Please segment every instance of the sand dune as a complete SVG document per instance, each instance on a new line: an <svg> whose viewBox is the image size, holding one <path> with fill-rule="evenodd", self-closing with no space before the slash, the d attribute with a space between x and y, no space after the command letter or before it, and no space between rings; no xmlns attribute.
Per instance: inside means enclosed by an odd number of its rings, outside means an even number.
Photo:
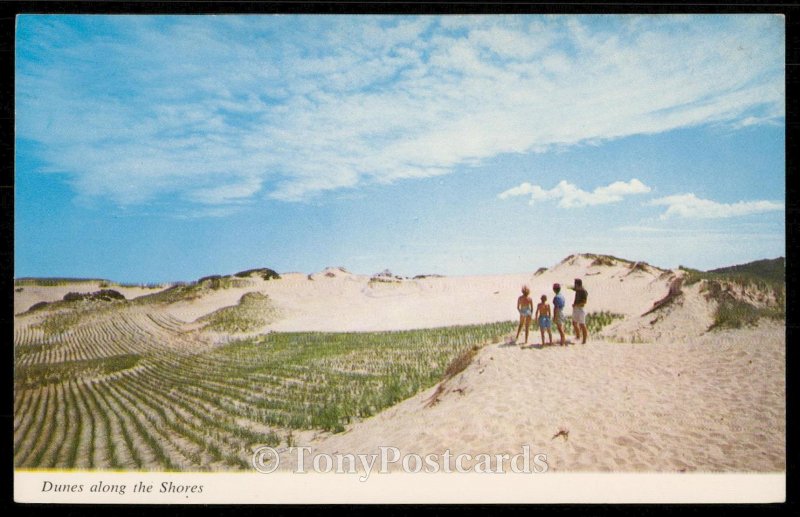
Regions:
<svg viewBox="0 0 800 517"><path fill-rule="evenodd" d="M439 403L426 407L435 387L348 429L345 433L319 437L309 443L315 453L377 454L380 446L395 446L405 454L443 454L447 448L454 454L517 454L526 443L534 453L545 453L551 471L651 471L674 472L780 471L785 469L784 330L781 325L765 324L752 330L723 332L699 338L690 343L662 344L613 344L596 340L586 345L521 349L517 346L491 345L482 350L470 368L448 382ZM295 453L285 452L281 466L294 470ZM561 429L569 436L556 436Z"/></svg>
<svg viewBox="0 0 800 517"><path fill-rule="evenodd" d="M330 268L312 275L293 273L274 280L251 279L242 282L245 286L206 291L200 298L173 303L163 308L167 313L188 323L223 307L235 305L245 292L265 293L284 316L260 330L293 331L367 331L396 330L503 321L517 318L515 303L522 285L529 285L535 298L545 293L552 300L552 284L558 282L565 286L564 293L571 304L571 292L565 288L580 276L590 293L589 311L609 311L628 316L638 316L667 292L672 273L652 268L645 271L631 271L629 263L619 262L611 266L593 266L591 257L577 256L538 275L527 273L487 276L431 277L416 279L397 279L351 274L339 268ZM54 288L26 288L15 296L15 310L21 312L37 302L59 300L67 291L90 292L97 289L97 285L77 284ZM129 298L153 292L149 290L119 290Z"/></svg>
<svg viewBox="0 0 800 517"><path fill-rule="evenodd" d="M219 287L200 286L188 296L139 298L136 303L114 302L119 319L156 340L149 345L170 347L173 334L184 349L205 350L246 335L286 331L388 331L517 320L515 304L521 285L529 285L534 299L545 293L551 301L553 282L562 283L569 308L573 294L565 288L581 277L589 293L588 312L608 311L623 316L581 346L535 348L487 342L464 372L368 419L351 424L343 434L298 431L295 442L313 446L315 452L376 453L379 446L394 446L409 454L452 453L517 454L526 443L536 453L546 453L551 470L578 471L780 471L785 469L785 325L780 321L762 320L758 327L709 332L717 302L707 297L700 283L682 286L670 302L652 311L682 279L684 272L595 255L574 255L548 269L532 273L486 276L399 278L388 275L357 275L338 267L311 274L291 273L267 281L256 275ZM215 334L203 330L204 319L224 308L237 306L245 293L258 293L272 315L247 333ZM15 311L21 313L36 302L60 300L67 292L94 292L101 287L96 283L80 283L53 287L26 286L15 294ZM15 332L29 341L42 317L46 310L15 316ZM153 293L152 289L116 288L129 299ZM115 323L105 316L92 313L98 332ZM287 452L281 466L291 468L294 457ZM442 392L434 405L427 404L438 388ZM538 330L532 329L530 341L539 342ZM744 290L736 296L755 298Z"/></svg>
<svg viewBox="0 0 800 517"><path fill-rule="evenodd" d="M23 285L15 288L14 303L14 314L23 313L36 303L43 302L55 302L63 299L66 294L71 292L84 293L90 293L105 289L112 289L122 294L125 298L130 299L156 292L158 288L134 287L125 287L114 284L109 284L98 281L89 281L85 282L69 282L62 285L53 286L33 285Z"/></svg>
<svg viewBox="0 0 800 517"><path fill-rule="evenodd" d="M274 330L311 330L356 331L393 330L492 322L519 318L514 307L522 285L529 285L533 296L545 294L552 300L552 284L558 282L565 286L572 284L574 278L581 277L590 293L589 311L608 311L631 316L640 314L666 293L669 283L666 277L660 278L662 272L636 272L632 275L625 264L608 267L591 267L591 259L580 258L571 263L561 264L539 275L529 273L491 276L435 277L411 280L371 281L370 277L347 274L342 274L332 277L318 276L312 281L297 277L265 284L262 288L288 316L269 327ZM570 291L563 289L571 304Z"/></svg>

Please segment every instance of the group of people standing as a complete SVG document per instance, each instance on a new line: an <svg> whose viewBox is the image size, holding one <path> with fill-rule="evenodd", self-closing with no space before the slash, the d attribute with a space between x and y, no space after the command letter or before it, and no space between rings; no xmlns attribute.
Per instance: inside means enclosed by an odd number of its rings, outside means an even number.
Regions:
<svg viewBox="0 0 800 517"><path fill-rule="evenodd" d="M567 343L564 331L564 324L566 320L563 311L566 303L561 291L560 283L555 283L552 287L555 294L553 302L552 322L551 318L551 311L546 295L542 295L534 313L533 304L528 286L522 286L522 293L517 302L517 309L520 315L520 321L514 343L518 340L523 327L525 331L525 342L527 344L530 324L532 317L537 321L542 336L542 346L545 346L545 331L549 338L549 344L553 345L551 327L554 322L560 335L560 345L564 347ZM585 320L586 316L584 309L588 298L588 293L582 284L582 280L576 277L573 288L576 294L572 306L572 320L576 338L585 344L588 337L588 331Z"/></svg>

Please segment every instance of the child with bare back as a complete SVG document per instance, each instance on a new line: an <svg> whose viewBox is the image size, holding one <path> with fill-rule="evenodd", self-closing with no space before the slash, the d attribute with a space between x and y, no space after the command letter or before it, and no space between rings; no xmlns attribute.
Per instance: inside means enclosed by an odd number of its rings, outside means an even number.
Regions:
<svg viewBox="0 0 800 517"><path fill-rule="evenodd" d="M529 331L533 309L533 302L529 295L529 288L526 286L522 286L522 295L518 298L517 305L517 309L520 315L520 321L514 343L516 343L519 337L520 332L524 324L525 332L525 344L527 344Z"/></svg>
<svg viewBox="0 0 800 517"><path fill-rule="evenodd" d="M544 334L546 329L549 339L549 346L553 344L552 340L551 325L551 316L550 307L547 301L547 296L542 294L541 301L537 307L536 316L540 329L543 347L545 344Z"/></svg>

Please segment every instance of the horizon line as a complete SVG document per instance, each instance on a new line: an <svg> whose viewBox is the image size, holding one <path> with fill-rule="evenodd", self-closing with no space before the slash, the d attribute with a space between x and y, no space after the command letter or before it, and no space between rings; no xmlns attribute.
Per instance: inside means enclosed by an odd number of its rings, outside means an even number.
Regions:
<svg viewBox="0 0 800 517"><path fill-rule="evenodd" d="M675 268L658 266L643 260L633 260L608 254L585 252L569 254L552 266L543 266L526 271L499 273L459 274L422 273L411 276L407 275L397 275L391 272L391 268L384 268L383 271L372 273L364 273L351 271L344 266L327 266L317 271L307 272L295 270L277 271L265 266L246 269L232 273L224 274L217 273L200 276L193 280L145 281L120 281L109 278L68 276L25 276L13 278L14 283L29 280L45 280L69 282L108 282L123 286L128 285L161 285L197 282L204 278L233 276L239 273L251 270L269 269L281 275L299 274L310 275L318 274L330 269L339 269L346 273L359 276L379 276L388 271L394 277L405 279L413 279L417 277L447 277L451 278L477 276L508 276L525 274L530 271L548 270L553 267L557 266L576 256L602 257L630 263L642 263L661 270L688 269L697 269L698 271L707 272L717 269L741 266L761 261L771 261L785 259L784 255L771 258L766 257L745 262L707 269L698 269L681 263Z"/></svg>

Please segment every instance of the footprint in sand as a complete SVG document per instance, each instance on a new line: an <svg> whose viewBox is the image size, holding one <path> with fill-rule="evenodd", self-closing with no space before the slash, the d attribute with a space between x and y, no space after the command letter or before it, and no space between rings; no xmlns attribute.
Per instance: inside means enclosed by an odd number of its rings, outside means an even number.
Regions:
<svg viewBox="0 0 800 517"><path fill-rule="evenodd" d="M703 434L695 431L691 431L693 432L689 432L688 435L696 439L701 440L706 439L706 435Z"/></svg>
<svg viewBox="0 0 800 517"><path fill-rule="evenodd" d="M624 458L618 457L614 457L613 460L614 464L620 469L627 466L628 462Z"/></svg>
<svg viewBox="0 0 800 517"><path fill-rule="evenodd" d="M614 443L622 447L631 447L640 445L640 444L634 441L629 438L624 436L621 436L614 439Z"/></svg>

